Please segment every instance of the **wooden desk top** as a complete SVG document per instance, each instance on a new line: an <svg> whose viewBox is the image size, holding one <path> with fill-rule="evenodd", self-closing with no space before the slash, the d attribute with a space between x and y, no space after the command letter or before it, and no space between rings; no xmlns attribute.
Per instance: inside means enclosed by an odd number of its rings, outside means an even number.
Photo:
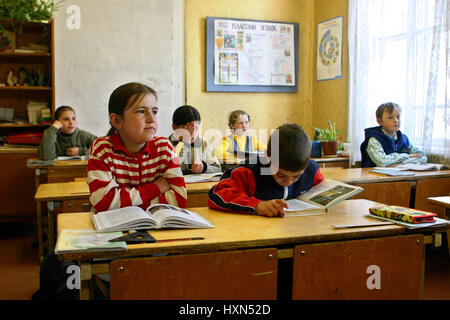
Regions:
<svg viewBox="0 0 450 320"><path fill-rule="evenodd" d="M415 181L419 179L426 179L447 177L450 178L450 170L434 171L418 172L414 172L414 175L408 176L383 176L375 175L368 172L374 168L351 168L347 169L339 168L320 168L321 171L325 178L329 178L351 184L371 183L382 182L412 181Z"/></svg>
<svg viewBox="0 0 450 320"><path fill-rule="evenodd" d="M430 203L434 203L434 204L442 206L446 208L450 208L450 196L441 196L437 197L429 197L428 200Z"/></svg>
<svg viewBox="0 0 450 320"><path fill-rule="evenodd" d="M34 146L15 147L5 146L1 146L0 149L0 154L30 154L30 156L34 156L32 155L37 153L37 151L38 147Z"/></svg>
<svg viewBox="0 0 450 320"><path fill-rule="evenodd" d="M301 217L273 218L244 214L236 214L212 210L205 208L192 208L191 210L199 213L216 226L210 229L192 229L152 230L151 233L157 240L190 237L204 237L204 240L128 245L128 250L113 253L102 251L65 254L61 255L63 259L80 259L135 256L162 253L187 253L210 252L221 250L231 250L241 248L288 245L304 243L355 239L396 235L403 233L406 228L394 224L381 226L340 229L335 229L331 225L340 224L352 224L375 223L380 221L367 216L369 208L381 204L363 199L343 201L329 210L328 214ZM65 229L94 229L89 213L68 213L58 215L57 222L58 231Z"/></svg>
<svg viewBox="0 0 450 320"><path fill-rule="evenodd" d="M349 157L338 157L334 156L336 157L329 157L315 158L311 158L311 160L313 160L319 163L328 162L347 162L349 161Z"/></svg>
<svg viewBox="0 0 450 320"><path fill-rule="evenodd" d="M81 181L66 182L54 183L40 184L37 191L36 190L35 199L37 201L56 201L76 199L84 199L89 197L89 189L87 184L85 180ZM186 184L187 192L188 194L201 193L207 193L213 185L214 185L218 182L201 182L195 183Z"/></svg>
<svg viewBox="0 0 450 320"><path fill-rule="evenodd" d="M28 166L28 160L38 160L37 158L27 159L27 167L33 169L47 169L52 168L65 169L72 168L87 167L88 160L72 160L56 161L55 164L51 165L36 165Z"/></svg>

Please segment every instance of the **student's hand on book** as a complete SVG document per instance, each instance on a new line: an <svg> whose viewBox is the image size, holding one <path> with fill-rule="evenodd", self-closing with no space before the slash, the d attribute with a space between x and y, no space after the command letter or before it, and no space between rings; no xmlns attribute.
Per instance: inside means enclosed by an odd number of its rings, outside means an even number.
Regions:
<svg viewBox="0 0 450 320"><path fill-rule="evenodd" d="M203 172L203 168L204 169L202 161L198 161L196 162L191 165L191 169L190 169L192 173L198 174Z"/></svg>
<svg viewBox="0 0 450 320"><path fill-rule="evenodd" d="M66 149L66 155L69 156L78 156L79 154L79 148L77 147L71 147Z"/></svg>
<svg viewBox="0 0 450 320"><path fill-rule="evenodd" d="M165 193L165 192L170 190L170 186L165 178L161 177L157 179L156 179L154 183L159 187L161 193Z"/></svg>
<svg viewBox="0 0 450 320"><path fill-rule="evenodd" d="M273 199L275 200L262 201L257 205L255 209L255 213L259 215L271 217L277 216L284 217L285 213L283 208L288 208L287 204L284 200L280 199Z"/></svg>

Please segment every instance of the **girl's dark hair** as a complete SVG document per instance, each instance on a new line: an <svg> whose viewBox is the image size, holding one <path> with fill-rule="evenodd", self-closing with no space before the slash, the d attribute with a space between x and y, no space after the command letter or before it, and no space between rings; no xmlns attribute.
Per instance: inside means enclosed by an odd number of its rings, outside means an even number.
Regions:
<svg viewBox="0 0 450 320"><path fill-rule="evenodd" d="M148 86L144 84L136 82L131 82L120 86L113 91L109 99L108 108L108 113L110 114L114 113L118 115L122 116L127 107L134 105L136 102L141 100L145 95L150 94L154 95L155 99L157 99L157 94L155 90ZM117 133L117 131L112 125L107 135Z"/></svg>
<svg viewBox="0 0 450 320"><path fill-rule="evenodd" d="M192 121L201 121L200 113L199 112L195 107L188 105L184 105L179 107L174 111L172 119L172 123L177 126L184 125Z"/></svg>
<svg viewBox="0 0 450 320"><path fill-rule="evenodd" d="M249 122L250 120L250 115L244 111L242 110L234 110L236 111L232 111L229 116L229 120L228 124L231 129L232 124L233 125L234 125L239 117L239 116L243 115L247 115Z"/></svg>
<svg viewBox="0 0 450 320"><path fill-rule="evenodd" d="M75 111L72 107L63 105L63 106L58 107L55 112L54 119L58 121L62 113L67 111L71 111L75 113Z"/></svg>
<svg viewBox="0 0 450 320"><path fill-rule="evenodd" d="M279 136L278 142L280 147L278 149L279 153L278 158L279 163L273 163L282 169L294 172L305 169L309 162L311 151L311 141L309 137L302 127L293 123L286 123L277 128ZM269 139L267 150L267 154L271 157L272 145L276 141L272 141L273 133Z"/></svg>

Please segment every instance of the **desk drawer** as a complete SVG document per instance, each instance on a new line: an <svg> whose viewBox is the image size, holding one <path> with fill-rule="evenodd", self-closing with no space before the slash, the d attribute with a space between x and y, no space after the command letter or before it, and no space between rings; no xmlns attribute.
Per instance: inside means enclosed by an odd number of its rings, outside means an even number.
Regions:
<svg viewBox="0 0 450 320"><path fill-rule="evenodd" d="M344 241L329 243L298 245L294 252L293 275L293 299L366 299L370 300L377 299L420 299L422 284L424 249L424 240L423 235L412 235L362 240Z"/></svg>
<svg viewBox="0 0 450 320"><path fill-rule="evenodd" d="M62 203L62 209L61 209L63 213L76 212L86 212L90 211L91 205L90 207L89 199L87 198L85 199L65 200Z"/></svg>
<svg viewBox="0 0 450 320"><path fill-rule="evenodd" d="M417 181L416 187L415 208L436 213L437 213L440 218L447 219L445 212L445 208L428 202L428 197L445 196L449 195L450 189L450 178L441 178L439 179L421 179Z"/></svg>
<svg viewBox="0 0 450 320"><path fill-rule="evenodd" d="M82 166L84 167L66 168L50 168L48 169L47 178L48 183L63 182L67 182L74 181L75 178L84 177L86 177L86 167Z"/></svg>
<svg viewBox="0 0 450 320"><path fill-rule="evenodd" d="M364 189L364 191L351 198L354 199L364 199L371 200L376 202L383 203L391 205L396 205L408 207L410 206L411 190L412 185L411 182L388 182L384 183L378 183L356 184Z"/></svg>
<svg viewBox="0 0 450 320"><path fill-rule="evenodd" d="M263 249L171 256L128 259L122 259L111 262L111 299L127 299L214 300L230 299L237 300L249 300L276 299L277 287L277 250L273 248Z"/></svg>

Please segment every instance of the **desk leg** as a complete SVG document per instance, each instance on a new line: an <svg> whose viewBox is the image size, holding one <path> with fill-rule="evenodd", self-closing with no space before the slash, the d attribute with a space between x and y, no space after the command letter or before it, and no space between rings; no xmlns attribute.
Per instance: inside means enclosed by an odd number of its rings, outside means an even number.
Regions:
<svg viewBox="0 0 450 320"><path fill-rule="evenodd" d="M447 235L447 242L449 253L450 256L450 229L447 229L446 233ZM446 208L445 212L448 219L450 219L450 208Z"/></svg>
<svg viewBox="0 0 450 320"><path fill-rule="evenodd" d="M49 201L48 203L47 201L48 213L48 244L49 250L53 250L55 243L55 227L54 215L55 217L54 210L54 203L53 201Z"/></svg>
<svg viewBox="0 0 450 320"><path fill-rule="evenodd" d="M80 267L80 278L81 282L80 293L80 300L88 300L93 299L93 285L91 279L92 281L92 268L90 263L79 263Z"/></svg>
<svg viewBox="0 0 450 320"><path fill-rule="evenodd" d="M42 217L41 202L37 201L39 202L36 202L37 222L38 240L38 244L39 256L40 262L42 262L44 257L43 252L43 242L42 223Z"/></svg>
<svg viewBox="0 0 450 320"><path fill-rule="evenodd" d="M35 182L36 192L40 184L40 169L38 168L36 169L35 170Z"/></svg>

